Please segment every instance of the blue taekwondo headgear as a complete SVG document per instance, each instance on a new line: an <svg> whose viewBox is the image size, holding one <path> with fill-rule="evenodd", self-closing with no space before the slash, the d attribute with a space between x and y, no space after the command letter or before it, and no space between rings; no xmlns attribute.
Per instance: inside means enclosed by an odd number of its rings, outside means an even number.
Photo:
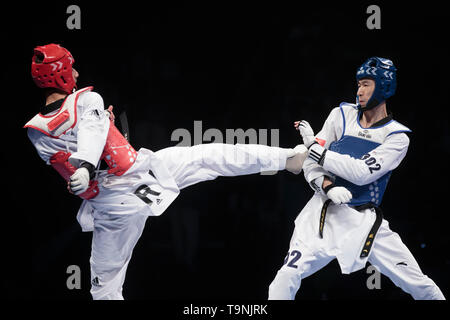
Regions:
<svg viewBox="0 0 450 320"><path fill-rule="evenodd" d="M396 69L391 60L378 57L371 57L359 68L356 74L356 80L358 81L365 78L371 79L375 81L375 90L364 108L359 103L359 96L356 97L356 101L359 109L363 111L369 110L375 107L390 97L394 95L396 88Z"/></svg>

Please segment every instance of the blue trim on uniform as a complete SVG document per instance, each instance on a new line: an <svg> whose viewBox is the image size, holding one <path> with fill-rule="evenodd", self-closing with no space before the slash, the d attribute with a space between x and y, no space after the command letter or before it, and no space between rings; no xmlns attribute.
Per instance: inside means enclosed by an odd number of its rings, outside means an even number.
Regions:
<svg viewBox="0 0 450 320"><path fill-rule="evenodd" d="M360 120L360 115L362 111L363 110L359 110L358 112L357 119L357 123L360 128L364 130L375 129L381 128L388 125L389 124L394 121L396 120L393 119L386 123L380 126L374 127L365 128L361 126L360 122L359 118Z"/></svg>
<svg viewBox="0 0 450 320"><path fill-rule="evenodd" d="M390 133L389 135L393 133L404 132L412 132L412 130L402 124L397 121L395 121L396 123L405 128L405 130L401 130L395 131Z"/></svg>
<svg viewBox="0 0 450 320"><path fill-rule="evenodd" d="M347 103L344 102L339 105L339 107L342 115L343 121L343 131L340 139L342 139L344 137L346 126L346 124L344 112L342 106L343 105Z"/></svg>
<svg viewBox="0 0 450 320"><path fill-rule="evenodd" d="M409 130L400 130L394 131L388 134L386 137L396 133L399 133L412 132L412 131L408 129Z"/></svg>

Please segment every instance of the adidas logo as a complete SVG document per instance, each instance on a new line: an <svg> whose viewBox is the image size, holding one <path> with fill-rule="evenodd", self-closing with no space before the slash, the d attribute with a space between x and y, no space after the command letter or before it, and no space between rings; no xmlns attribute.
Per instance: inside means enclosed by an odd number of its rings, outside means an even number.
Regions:
<svg viewBox="0 0 450 320"><path fill-rule="evenodd" d="M159 198L157 199L156 200L157 205L158 205L164 200Z"/></svg>

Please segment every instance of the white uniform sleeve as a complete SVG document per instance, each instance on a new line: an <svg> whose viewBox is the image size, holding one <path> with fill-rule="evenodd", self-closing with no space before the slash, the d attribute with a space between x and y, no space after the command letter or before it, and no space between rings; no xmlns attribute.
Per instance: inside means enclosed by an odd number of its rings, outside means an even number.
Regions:
<svg viewBox="0 0 450 320"><path fill-rule="evenodd" d="M77 152L72 154L69 160L73 163L78 161L86 161L96 166L99 161L105 145L110 123L108 115L105 111L102 97L97 92L87 92L79 97L78 105L79 107L77 141Z"/></svg>
<svg viewBox="0 0 450 320"><path fill-rule="evenodd" d="M360 159L353 158L348 155L343 155L333 151L327 150L323 164L323 168L336 175L357 185L366 185L378 179L390 171L395 169L400 163L406 155L409 144L409 137L404 133L398 133L388 136L385 142L364 156Z"/></svg>
<svg viewBox="0 0 450 320"><path fill-rule="evenodd" d="M43 160L48 164L49 164L49 160L51 156L55 153L53 148L52 148L47 144L46 144L44 140L45 140L47 136L37 130L31 128L27 128L27 133L28 137L37 151L39 156Z"/></svg>
<svg viewBox="0 0 450 320"><path fill-rule="evenodd" d="M339 107L335 107L330 113L323 126L321 130L315 137L321 141L325 142L324 147L328 149L329 145L333 142L338 140L342 134L343 128L343 121L340 109ZM321 166L309 158L307 158L304 163L303 168L306 181L311 184L312 181L320 177L325 176L331 177L330 173Z"/></svg>

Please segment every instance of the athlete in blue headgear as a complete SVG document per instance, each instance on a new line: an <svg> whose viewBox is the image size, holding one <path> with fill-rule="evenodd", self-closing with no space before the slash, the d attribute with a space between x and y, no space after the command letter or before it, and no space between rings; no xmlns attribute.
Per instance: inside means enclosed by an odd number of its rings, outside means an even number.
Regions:
<svg viewBox="0 0 450 320"><path fill-rule="evenodd" d="M384 104L386 100L395 94L396 88L396 69L391 60L377 57L371 57L358 69L356 76L358 83L358 87L361 88L363 80L369 79L373 81L365 82L363 83L370 88L371 96L363 95L358 89L357 98L357 106L363 111L367 111ZM366 90L363 91L367 94Z"/></svg>
<svg viewBox="0 0 450 320"><path fill-rule="evenodd" d="M394 120L387 112L385 101L395 93L396 85L396 69L390 60L372 56L357 70L356 79L358 84L357 97L357 104L342 103L331 111L321 131L315 136L310 125L305 121L296 121L294 125L299 130L305 145L309 150L309 155L303 166L305 177L315 193L295 220L295 228L292 236L288 253L283 264L269 288L269 299L294 299L303 279L321 269L334 259L338 260L342 273L346 274L362 269L368 262L389 278L399 287L416 299L445 299L440 289L431 279L424 275L412 254L401 240L398 234L390 230L388 222L383 217L380 205L392 171L398 166L405 156L409 145L408 128Z"/></svg>

